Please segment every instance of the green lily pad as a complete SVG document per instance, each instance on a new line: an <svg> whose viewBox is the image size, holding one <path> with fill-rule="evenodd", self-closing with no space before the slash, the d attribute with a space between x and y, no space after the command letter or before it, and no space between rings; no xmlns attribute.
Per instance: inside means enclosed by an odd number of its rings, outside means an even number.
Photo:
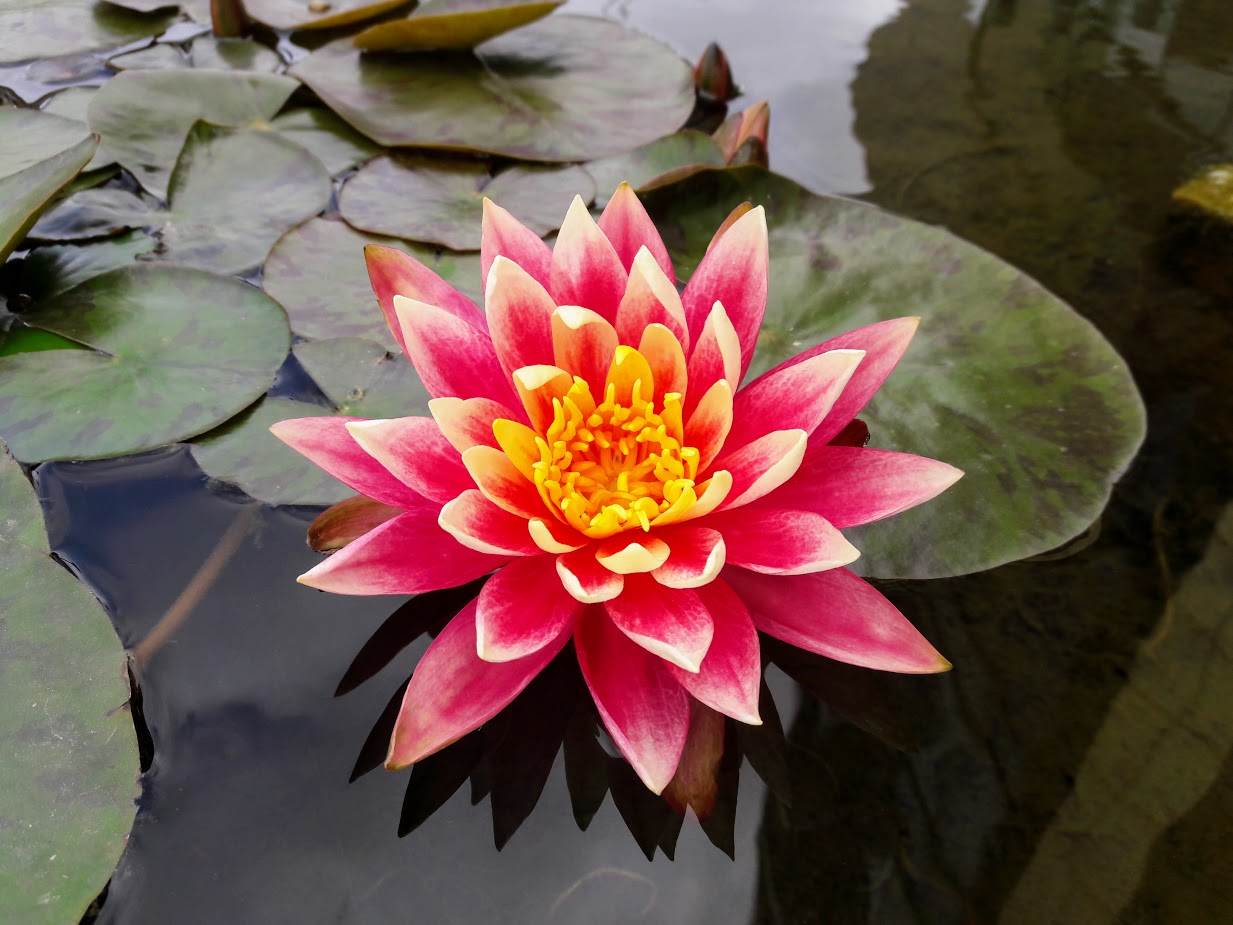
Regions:
<svg viewBox="0 0 1233 925"><path fill-rule="evenodd" d="M684 130L655 140L633 150L590 162L583 166L594 179L597 191L596 206L603 208L621 182L628 182L635 190L644 191L683 179L695 172L700 167L723 167L725 163L723 151L712 136L695 130Z"/></svg>
<svg viewBox="0 0 1233 925"><path fill-rule="evenodd" d="M390 418L417 414L427 416L429 396L410 363L399 353L388 353L380 345L358 338L341 338L297 344L293 350L294 356L341 414L369 418Z"/></svg>
<svg viewBox="0 0 1233 925"><path fill-rule="evenodd" d="M328 205L331 193L330 177L321 162L305 149L271 131L226 129L200 122L193 127L171 177L168 214L163 229L160 256L169 261L227 274L240 273L260 264L285 230L322 211Z"/></svg>
<svg viewBox="0 0 1233 925"><path fill-rule="evenodd" d="M922 315L923 323L902 363L860 417L869 423L873 446L938 458L966 471L965 477L930 503L870 526L846 531L863 556L856 564L868 574L893 579L958 575L989 568L1053 549L1083 531L1104 509L1113 484L1129 465L1145 434L1144 407L1125 362L1091 324L1034 281L997 258L939 228L916 223L851 200L816 195L789 180L757 168L704 172L646 199L684 278L693 270L729 209L746 199L766 205L771 257L770 301L751 376L835 335L867 324L905 315Z"/></svg>
<svg viewBox="0 0 1233 925"><path fill-rule="evenodd" d="M385 145L472 150L540 161L591 160L631 148L678 129L693 109L694 93L690 67L663 44L610 21L586 17L553 16L485 43L471 55L429 53L409 55L362 54L347 38L328 44L295 65L290 72L310 86L327 105L365 135Z"/></svg>
<svg viewBox="0 0 1233 925"><path fill-rule="evenodd" d="M165 199L171 172L192 126L199 120L227 127L261 126L274 116L298 85L289 78L273 74L187 69L171 71L126 71L109 80L98 91L89 105L88 122L114 159L128 169L147 190Z"/></svg>
<svg viewBox="0 0 1233 925"><path fill-rule="evenodd" d="M541 0L537 2L511 2L507 0L428 0L405 19L389 21L370 27L356 36L354 42L357 47L370 51L384 51L438 49L464 50L473 48L506 32L525 26L546 16L563 4L565 0Z"/></svg>
<svg viewBox="0 0 1233 925"><path fill-rule="evenodd" d="M118 70L142 69L155 70L180 69L190 67L190 62L186 55L175 46L168 44L156 44L149 47L110 58L107 62L109 66Z"/></svg>
<svg viewBox="0 0 1233 925"><path fill-rule="evenodd" d="M332 176L336 176L367 160L382 148L357 132L330 111L317 108L300 108L283 113L271 121L270 126L284 136L299 144L318 157Z"/></svg>
<svg viewBox="0 0 1233 925"><path fill-rule="evenodd" d="M44 112L80 122L85 126L87 122L87 111L89 103L97 92L97 87L74 86L50 95L40 108ZM85 172L95 172L115 164L115 160L106 150L104 146L100 144L91 160L84 169Z"/></svg>
<svg viewBox="0 0 1233 925"><path fill-rule="evenodd" d="M366 244L373 243L401 248L428 266L457 289L480 303L480 266L477 254L457 254L396 239L363 234L336 219L312 219L287 233L273 246L263 272L263 288L287 310L294 332L309 338L359 337L378 342L390 350L398 350L373 293L362 250Z"/></svg>
<svg viewBox="0 0 1233 925"><path fill-rule="evenodd" d="M256 400L269 387L289 348L289 332L283 310L263 292L241 281L183 267L135 265L96 276L21 315L27 324L68 338L92 348L23 354L0 359L0 432L18 458L28 462L109 457L142 451L188 438L217 426Z"/></svg>
<svg viewBox="0 0 1233 925"><path fill-rule="evenodd" d="M97 140L79 123L37 111L0 107L0 264L23 238L56 194L70 183L91 159L97 146Z"/></svg>
<svg viewBox="0 0 1233 925"><path fill-rule="evenodd" d="M50 245L37 247L21 262L16 287L19 292L35 302L46 300L104 272L128 266L141 257L154 251L157 243L153 237L139 232L132 232L109 239L81 245Z"/></svg>
<svg viewBox="0 0 1233 925"><path fill-rule="evenodd" d="M274 50L255 41L207 35L195 39L191 46L191 59L193 67L200 69L236 70L274 73L282 67L282 59Z"/></svg>
<svg viewBox="0 0 1233 925"><path fill-rule="evenodd" d="M244 7L250 18L278 30L324 29L341 27L373 18L407 5L410 0L320 0L244 0Z"/></svg>
<svg viewBox="0 0 1233 925"><path fill-rule="evenodd" d="M163 32L171 19L171 9L157 15L143 15L106 2L91 0L6 0L0 8L0 64L116 47Z"/></svg>
<svg viewBox="0 0 1233 925"><path fill-rule="evenodd" d="M117 188L82 190L59 202L39 219L28 233L31 238L42 241L69 241L112 236L134 229L160 225L162 221L162 210L149 205L138 196L126 190Z"/></svg>
<svg viewBox="0 0 1233 925"><path fill-rule="evenodd" d="M557 230L575 194L591 203L596 187L589 174L579 167L514 166L492 177L489 165L480 161L385 156L374 159L346 182L340 195L339 210L349 224L364 231L438 244L454 250L479 250L481 241L482 202L486 196L518 216L525 225L542 236Z"/></svg>
<svg viewBox="0 0 1233 925"><path fill-rule="evenodd" d="M0 920L29 925L58 925L78 921L91 901L101 892L122 852L135 814L139 765L135 728L125 705L128 699L124 653L105 613L90 591L50 556L39 504L19 465L0 444L0 576L0 739L0 852L5 860L0 870Z"/></svg>

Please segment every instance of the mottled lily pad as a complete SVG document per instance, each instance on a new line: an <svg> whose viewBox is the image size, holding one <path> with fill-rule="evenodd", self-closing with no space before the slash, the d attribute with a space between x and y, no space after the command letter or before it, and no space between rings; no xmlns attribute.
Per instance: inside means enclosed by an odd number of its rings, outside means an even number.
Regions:
<svg viewBox="0 0 1233 925"><path fill-rule="evenodd" d="M280 108L298 84L285 76L248 72L187 69L171 71L125 71L102 85L89 105L88 118L89 127L101 136L103 145L148 191L165 198L172 170L193 124L199 120L231 128L265 124Z"/></svg>
<svg viewBox="0 0 1233 925"><path fill-rule="evenodd" d="M480 161L383 156L372 160L343 186L338 209L349 224L364 231L443 245L454 250L479 250L483 200L486 196L518 216L520 221L541 236L557 230L571 202L577 194L590 204L596 188L589 174L579 167L514 166L492 177L489 165Z"/></svg>
<svg viewBox="0 0 1233 925"><path fill-rule="evenodd" d="M394 351L399 349L385 322L372 290L362 250L366 244L375 243L403 249L434 270L457 289L480 302L480 269L478 255L454 253L395 239L362 234L338 219L313 219L288 232L274 245L264 267L263 284L266 291L286 308L294 332L309 338L360 337L375 341Z"/></svg>
<svg viewBox="0 0 1233 925"><path fill-rule="evenodd" d="M294 30L335 28L370 19L407 5L410 0L332 0L244 0L244 8L252 19L279 30Z"/></svg>
<svg viewBox="0 0 1233 925"><path fill-rule="evenodd" d="M721 167L725 164L723 151L712 136L695 130L685 130L655 140L633 150L590 162L584 166L594 179L597 191L596 206L603 207L621 182L627 182L640 192L683 179L703 167Z"/></svg>
<svg viewBox="0 0 1233 925"><path fill-rule="evenodd" d="M91 0L6 0L0 7L0 64L116 47L161 33L170 21L172 11L168 10L155 15L144 15L107 2Z"/></svg>
<svg viewBox="0 0 1233 925"><path fill-rule="evenodd" d="M935 457L964 469L967 475L935 501L848 534L863 556L855 565L874 576L920 578L963 574L989 568L1052 549L1084 530L1104 510L1113 482L1124 472L1144 437L1144 406L1124 361L1092 325L1034 281L992 255L938 228L906 220L854 201L816 195L789 180L757 168L705 172L646 198L684 277L691 273L729 209L746 199L766 206L771 256L770 301L751 376L830 337L865 324L906 315L921 315L923 323L904 360L861 416L870 425L873 446Z"/></svg>
<svg viewBox="0 0 1233 925"><path fill-rule="evenodd" d="M300 108L281 114L271 121L271 127L286 137L304 147L320 159L332 176L340 174L363 162L379 151L380 147L358 133L340 118L328 110L316 108Z"/></svg>
<svg viewBox="0 0 1233 925"><path fill-rule="evenodd" d="M191 60L193 67L201 69L216 69L263 72L276 72L282 65L282 60L275 51L255 41L207 35L195 39L191 46Z"/></svg>
<svg viewBox="0 0 1233 925"><path fill-rule="evenodd" d="M100 458L138 452L188 438L215 427L252 403L268 388L288 351L289 333L284 311L263 292L241 281L183 267L136 265L100 274L22 314L24 322L93 348L21 354L0 359L0 432L18 458L28 462L56 459Z"/></svg>
<svg viewBox="0 0 1233 925"><path fill-rule="evenodd" d="M564 0L541 0L537 2L511 2L507 0L428 0L409 17L372 26L354 37L356 47L371 51L442 49L464 50L473 48L504 33L530 24L546 16L563 4Z"/></svg>
<svg viewBox="0 0 1233 925"><path fill-rule="evenodd" d="M543 161L589 160L626 150L680 128L694 106L694 91L689 66L665 45L615 23L589 17L553 16L485 43L471 55L432 53L398 55L361 53L348 38L328 44L295 65L290 72L307 84L336 112L364 134L385 145L473 150Z"/></svg>
<svg viewBox="0 0 1233 925"><path fill-rule="evenodd" d="M103 889L123 849L135 813L139 760L133 720L124 706L128 698L124 655L107 615L87 587L50 556L39 503L19 465L0 444L0 583L0 780L0 856L0 920L27 925L61 925L79 920L88 905Z"/></svg>
<svg viewBox="0 0 1233 925"><path fill-rule="evenodd" d="M134 229L160 225L163 220L161 209L149 205L138 196L121 188L82 190L59 202L39 219L29 232L31 238L42 241L69 241L112 236Z"/></svg>

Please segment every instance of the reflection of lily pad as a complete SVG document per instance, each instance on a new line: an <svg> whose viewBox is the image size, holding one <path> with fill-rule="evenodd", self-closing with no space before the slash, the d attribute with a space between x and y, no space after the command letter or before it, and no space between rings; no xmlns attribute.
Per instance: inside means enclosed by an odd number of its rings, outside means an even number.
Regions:
<svg viewBox="0 0 1233 925"><path fill-rule="evenodd" d="M361 163L379 151L380 147L358 133L341 119L328 110L316 108L303 108L289 111L278 116L270 122L271 127L284 136L302 146L319 158L333 177Z"/></svg>
<svg viewBox="0 0 1233 925"><path fill-rule="evenodd" d="M420 260L462 292L479 301L480 271L478 255L453 253L394 239L372 236L355 231L339 220L313 219L288 232L274 246L264 267L263 284L266 291L286 308L294 332L310 338L361 337L381 343L389 350L399 349L387 327L372 290L362 250L370 242L401 248Z"/></svg>
<svg viewBox="0 0 1233 925"><path fill-rule="evenodd" d="M103 146L151 192L165 198L171 172L191 127L200 119L216 125L236 127L263 123L271 119L298 85L287 77L270 74L187 69L172 71L125 71L102 85L89 106L88 119L91 129L101 135Z"/></svg>
<svg viewBox="0 0 1233 925"><path fill-rule="evenodd" d="M587 172L578 167L514 166L492 178L487 163L471 160L450 160L385 156L371 161L344 185L340 198L339 211L350 224L365 231L438 244L456 250L479 250L483 199L488 196L541 236L557 230L575 194L589 203L594 195L594 184Z"/></svg>
<svg viewBox="0 0 1233 925"><path fill-rule="evenodd" d="M629 149L677 129L692 111L694 96L690 67L665 45L609 21L586 17L554 16L487 42L472 55L428 54L398 55L363 55L347 38L326 45L295 65L290 72L305 82L336 112L364 134L385 145L477 150L533 160L557 161L588 160Z"/></svg>
<svg viewBox="0 0 1233 925"><path fill-rule="evenodd" d="M428 0L405 19L389 21L370 27L354 38L356 47L368 50L469 49L511 30L525 26L546 16L563 4L564 0L540 0L536 2L511 2L507 0Z"/></svg>
<svg viewBox="0 0 1233 925"><path fill-rule="evenodd" d="M0 731L0 854L5 858L0 878L0 920L28 925L57 925L76 921L104 887L123 849L134 816L139 768L136 737L131 716L122 708L128 697L123 653L105 612L89 590L49 555L39 504L19 465L0 447L0 575Z"/></svg>
<svg viewBox="0 0 1233 925"><path fill-rule="evenodd" d="M91 0L6 0L0 7L0 64L99 49L112 48L161 33L170 21L172 11L168 10L156 15L143 15L106 2Z"/></svg>
<svg viewBox="0 0 1233 925"><path fill-rule="evenodd" d="M258 289L240 281L187 268L139 265L100 274L21 315L25 322L94 348L23 354L0 359L0 432L20 459L29 462L51 459L98 458L137 452L188 438L218 425L257 399L270 385L288 350L289 336L285 315L276 303Z"/></svg>
<svg viewBox="0 0 1233 925"><path fill-rule="evenodd" d="M603 207L621 182L628 182L638 191L657 187L683 178L694 172L688 168L700 166L723 167L724 161L723 152L712 136L695 130L685 130L655 140L636 149L593 161L584 165L595 181L597 193L596 206Z"/></svg>
<svg viewBox="0 0 1233 925"><path fill-rule="evenodd" d="M1085 529L1104 507L1112 484L1125 469L1144 437L1144 410L1124 361L1091 324L1032 280L995 257L941 229L902 219L855 201L815 195L786 179L756 168L705 172L646 199L685 275L697 264L715 229L733 206L746 199L766 205L771 238L770 302L752 373L757 373L829 337L869 323L905 315L922 315L923 323L904 360L861 417L869 423L875 446L935 457L964 469L967 475L938 498L921 507L848 534L864 555L857 565L879 577L933 577L978 571L1051 549Z"/></svg>
<svg viewBox="0 0 1233 925"><path fill-rule="evenodd" d="M370 19L408 4L409 0L244 0L244 9L252 19L279 30L321 29L334 28Z"/></svg>

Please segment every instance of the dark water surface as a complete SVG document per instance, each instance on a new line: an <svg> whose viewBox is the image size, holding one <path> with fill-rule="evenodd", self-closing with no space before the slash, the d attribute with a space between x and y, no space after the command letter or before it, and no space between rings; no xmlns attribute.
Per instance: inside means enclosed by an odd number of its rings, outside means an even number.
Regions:
<svg viewBox="0 0 1233 925"><path fill-rule="evenodd" d="M991 923L1006 925L1233 922L1233 271L1233 232L1178 212L1168 194L1203 165L1233 159L1233 5L1229 0L819 2L599 0L570 6L605 13L666 39L692 58L711 36L722 42L748 98L772 102L771 166L821 191L851 194L952 230L1033 274L1091 318L1129 360L1150 410L1149 441L1093 534L1064 553L970 577L884 588L957 668L942 678L898 678L796 665L810 692L769 671L789 743L785 766L751 753L762 769L779 767L774 796L747 764L741 766L729 860L691 818L676 836L615 777L588 830L579 831L559 755L536 806L535 741L554 720L528 708L530 733L511 723L485 744L491 771L468 784L410 834L398 836L409 774L376 770L348 782L367 736L412 669L427 637L399 650L397 643L450 612L448 597L397 610L401 601L320 595L292 581L316 558L302 544L309 513L266 509L212 489L179 449L119 462L44 465L36 471L54 548L104 597L126 647L141 644L237 517L249 518L240 548L196 608L141 670L145 716L155 747L134 832L98 919L110 925L201 923ZM644 857L647 832L675 855ZM347 670L365 682L335 697Z"/></svg>

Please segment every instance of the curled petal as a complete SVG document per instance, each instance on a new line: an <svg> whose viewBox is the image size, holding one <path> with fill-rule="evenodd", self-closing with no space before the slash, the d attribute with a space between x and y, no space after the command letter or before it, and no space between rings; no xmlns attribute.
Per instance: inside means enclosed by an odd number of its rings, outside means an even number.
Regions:
<svg viewBox="0 0 1233 925"><path fill-rule="evenodd" d="M517 420L522 418L521 414L494 400L485 398L462 399L450 397L431 399L428 404L430 412L444 436L461 453L473 446L481 445L495 447L499 446L494 434L494 423L500 419Z"/></svg>
<svg viewBox="0 0 1233 925"><path fill-rule="evenodd" d="M716 382L723 379L735 390L740 383L740 343L736 332L722 303L716 301L701 332L694 341L695 345L688 361L688 390L685 403L685 412L688 417L704 393Z"/></svg>
<svg viewBox="0 0 1233 925"><path fill-rule="evenodd" d="M593 548L585 547L557 557L556 569L562 584L568 593L582 603L599 603L611 600L621 593L625 583L625 577L601 566L596 559Z"/></svg>
<svg viewBox="0 0 1233 925"><path fill-rule="evenodd" d="M576 305L591 309L610 322L614 321L627 283L627 272L611 243L591 217L581 197L575 197L566 215L553 248L549 290L558 305Z"/></svg>
<svg viewBox="0 0 1233 925"><path fill-rule="evenodd" d="M524 226L506 210L485 198L483 204L483 213L481 235L481 270L483 287L487 291L489 271L497 256L503 256L512 261L543 286L548 286L553 252L540 237Z"/></svg>
<svg viewBox="0 0 1233 925"><path fill-rule="evenodd" d="M748 609L740 597L720 578L697 592L711 616L714 632L710 647L698 673L687 672L674 665L669 665L674 677L693 697L716 710L741 722L753 725L761 725L758 707L761 678L760 649L756 630Z"/></svg>
<svg viewBox="0 0 1233 925"><path fill-rule="evenodd" d="M796 575L827 570L849 564L857 559L860 553L840 532L824 518L812 512L744 507L738 510L721 512L712 515L706 520L707 526L722 532L727 549L727 561L731 564L767 574Z"/></svg>
<svg viewBox="0 0 1233 925"><path fill-rule="evenodd" d="M726 561L726 548L723 536L719 531L705 527L689 526L678 526L657 531L656 535L670 548L670 554L665 563L651 573L652 577L662 585L672 588L698 588L710 583L718 576Z"/></svg>
<svg viewBox="0 0 1233 925"><path fill-rule="evenodd" d="M400 509L384 504L362 495L357 495L332 505L314 519L308 530L308 546L318 552L332 551L343 547L380 525L402 513Z"/></svg>
<svg viewBox="0 0 1233 925"><path fill-rule="evenodd" d="M424 496L438 503L449 501L474 485L463 464L458 450L448 441L432 418L418 417L392 419L349 422L346 428L358 444L397 478Z"/></svg>
<svg viewBox="0 0 1233 925"><path fill-rule="evenodd" d="M404 334L407 354L429 394L434 397L485 398L508 404L513 397L509 382L502 369L491 340L487 334L438 307L396 295L392 301Z"/></svg>
<svg viewBox="0 0 1233 925"><path fill-rule="evenodd" d="M729 495L733 486L732 475L724 469L711 473L710 478L699 485L696 497L693 489L688 489L687 496L692 503L685 505L674 504L651 521L652 527L662 527L702 517L717 509Z"/></svg>
<svg viewBox="0 0 1233 925"><path fill-rule="evenodd" d="M721 509L729 509L741 506L769 494L793 476L801 464L809 436L802 430L785 430L772 432L721 458L716 464L717 468L729 471L732 477L732 489Z"/></svg>
<svg viewBox="0 0 1233 925"><path fill-rule="evenodd" d="M688 331L679 294L669 276L665 274L650 252L644 246L633 260L627 287L618 308L615 325L622 343L630 345L637 343L643 330L650 324L661 324L670 330L683 347L689 346Z"/></svg>
<svg viewBox="0 0 1233 925"><path fill-rule="evenodd" d="M665 588L647 575L626 575L624 587L620 594L605 604L608 616L619 629L646 650L690 672L697 672L710 645L713 629L710 615L695 591Z"/></svg>
<svg viewBox="0 0 1233 925"><path fill-rule="evenodd" d="M618 345L618 337L611 323L590 309L571 304L559 306L552 317L552 333L555 365L573 376L580 376L594 390L604 383Z"/></svg>
<svg viewBox="0 0 1233 925"><path fill-rule="evenodd" d="M502 365L508 375L520 367L553 362L551 318L556 305L542 285L510 259L499 255L494 261L487 276L485 295L485 306L493 342Z"/></svg>
<svg viewBox="0 0 1233 925"><path fill-rule="evenodd" d="M620 534L600 544L594 556L602 567L619 574L626 575L655 571L666 562L671 550L664 541L653 535L631 536L627 534Z"/></svg>
<svg viewBox="0 0 1233 925"><path fill-rule="evenodd" d="M666 248L658 231L629 183L622 181L609 201L597 223L599 228L611 244L625 269L631 271L639 253L645 250L675 291L673 267Z"/></svg>
<svg viewBox="0 0 1233 925"><path fill-rule="evenodd" d="M570 552L587 544L591 541L569 526L552 517L533 517L527 522L528 530L534 543L544 552L558 554Z"/></svg>
<svg viewBox="0 0 1233 925"><path fill-rule="evenodd" d="M484 585L479 595L476 615L477 633L477 652L480 658L490 662L506 662L521 658L538 651L572 628L573 618L583 605L565 591L556 575L553 557L540 555L517 560L497 571Z"/></svg>
<svg viewBox="0 0 1233 925"><path fill-rule="evenodd" d="M478 490L473 488L462 493L442 507L438 519L439 526L464 546L476 551L499 556L538 556L541 552L528 535L526 519L497 507Z"/></svg>
<svg viewBox="0 0 1233 925"><path fill-rule="evenodd" d="M408 254L395 248L373 244L365 245L364 253L371 284L392 333L406 354L406 346L402 329L394 308L393 297L398 295L437 306L482 331L486 330L485 316L478 306L447 283L436 273Z"/></svg>

